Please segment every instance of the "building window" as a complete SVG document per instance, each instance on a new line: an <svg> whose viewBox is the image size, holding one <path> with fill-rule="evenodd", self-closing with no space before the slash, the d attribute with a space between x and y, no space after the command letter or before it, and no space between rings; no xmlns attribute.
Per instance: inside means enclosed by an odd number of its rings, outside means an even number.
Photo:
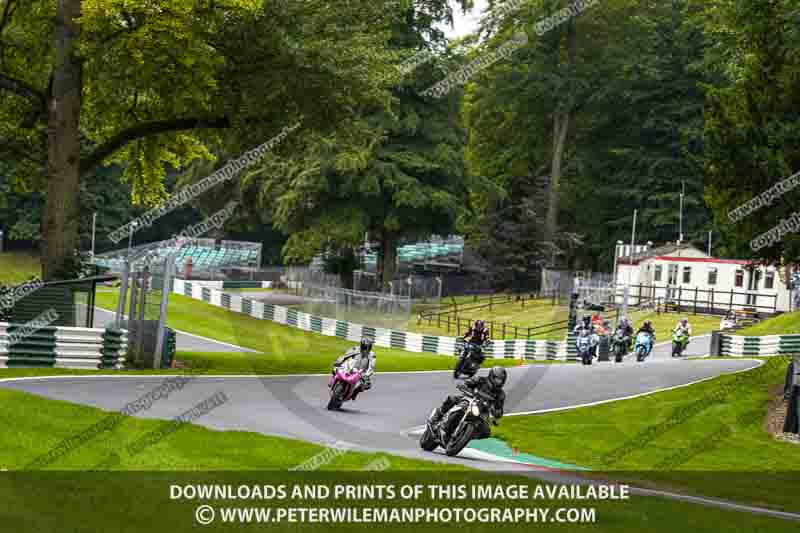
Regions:
<svg viewBox="0 0 800 533"><path fill-rule="evenodd" d="M683 283L687 284L691 282L691 267L686 265L683 269Z"/></svg>
<svg viewBox="0 0 800 533"><path fill-rule="evenodd" d="M735 287L743 287L744 281L744 271L742 270L736 270L735 275Z"/></svg>
<svg viewBox="0 0 800 533"><path fill-rule="evenodd" d="M765 289L773 289L774 287L775 272L773 271L768 271L766 272L765 281Z"/></svg>
<svg viewBox="0 0 800 533"><path fill-rule="evenodd" d="M709 267L708 274L708 285L712 286L717 284L717 280L718 270L716 267Z"/></svg>
<svg viewBox="0 0 800 533"><path fill-rule="evenodd" d="M657 264L654 268L654 281L660 282L662 279L662 266Z"/></svg>

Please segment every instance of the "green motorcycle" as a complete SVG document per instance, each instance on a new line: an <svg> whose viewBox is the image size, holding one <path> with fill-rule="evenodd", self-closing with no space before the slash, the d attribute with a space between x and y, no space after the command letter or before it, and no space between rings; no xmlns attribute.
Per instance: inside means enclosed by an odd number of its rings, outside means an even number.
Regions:
<svg viewBox="0 0 800 533"><path fill-rule="evenodd" d="M673 332L672 337L672 357L681 357L689 341L689 335L687 329L680 329Z"/></svg>

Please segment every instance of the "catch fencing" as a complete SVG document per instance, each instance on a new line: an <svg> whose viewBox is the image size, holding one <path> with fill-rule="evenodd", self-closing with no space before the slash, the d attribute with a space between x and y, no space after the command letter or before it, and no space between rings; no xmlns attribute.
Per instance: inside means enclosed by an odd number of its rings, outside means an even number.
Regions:
<svg viewBox="0 0 800 533"><path fill-rule="evenodd" d="M396 295L346 289L328 286L316 285L306 283L301 288L300 293L303 298L303 303L295 307L299 310L313 315L330 317L341 321L356 322L376 327L387 328L405 328L410 320L412 309L412 301L409 297Z"/></svg>
<svg viewBox="0 0 800 533"><path fill-rule="evenodd" d="M174 279L173 292L235 312L307 331L357 342L364 336L371 336L377 346L397 349L420 353L431 353L452 356L457 355L463 346L463 340L453 337L427 335L345 321L313 314L222 291L185 280ZM566 343L558 341L516 340L496 340L491 343L485 352L487 356L493 358L538 359L567 359L568 350Z"/></svg>

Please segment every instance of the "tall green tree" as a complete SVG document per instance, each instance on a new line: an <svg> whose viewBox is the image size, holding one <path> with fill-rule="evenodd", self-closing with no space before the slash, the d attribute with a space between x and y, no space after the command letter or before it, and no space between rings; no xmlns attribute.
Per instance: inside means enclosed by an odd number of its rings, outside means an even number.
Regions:
<svg viewBox="0 0 800 533"><path fill-rule="evenodd" d="M240 150L266 141L299 118L309 131L325 131L362 106L385 107L389 96L384 87L390 59L387 44L398 15L397 2L366 0L339 3L333 10L327 0L231 0L221 3L210 0L1 0L0 11L0 153L18 162L14 180L47 191L42 228L44 243L42 265L44 278L57 277L62 263L76 246L79 233L79 194L81 178L105 163L121 162L135 202L149 206L164 200L166 167L180 168L195 160L213 157L209 149L220 144Z"/></svg>
<svg viewBox="0 0 800 533"><path fill-rule="evenodd" d="M800 32L800 3L795 0L774 0L759 2L738 2L730 0L711 0L704 6L703 17L706 32L714 45L707 56L706 67L724 75L724 82L708 86L704 130L705 147L703 161L707 179L705 199L713 211L716 224L723 232L724 244L731 250L745 257L753 256L767 263L796 262L800 260L800 235L790 234L772 245L753 251L751 241L779 224L797 210L800 192L796 189L783 195L768 207L763 207L737 223L728 218L728 213L800 170Z"/></svg>
<svg viewBox="0 0 800 533"><path fill-rule="evenodd" d="M245 187L257 186L263 207L272 209L277 226L290 236L284 249L287 261L305 261L322 250L332 250L337 265L352 268L351 253L341 250L358 246L366 234L380 242L378 269L385 284L394 278L397 245L403 240L422 237L431 233L445 234L453 230L464 201L467 186L463 160L465 136L460 117L460 93L457 89L440 101L420 95L447 72L442 66L455 61L446 56L444 36L436 24L451 21L452 13L446 0L417 0L408 3L400 24L394 30L391 43L401 60L426 52L438 56L437 60L424 62L411 72L397 71L405 74L392 88L392 102L388 110L365 106L355 109L354 116L334 135L308 136L299 147L303 157L290 161L274 157ZM338 271L344 279L349 273Z"/></svg>

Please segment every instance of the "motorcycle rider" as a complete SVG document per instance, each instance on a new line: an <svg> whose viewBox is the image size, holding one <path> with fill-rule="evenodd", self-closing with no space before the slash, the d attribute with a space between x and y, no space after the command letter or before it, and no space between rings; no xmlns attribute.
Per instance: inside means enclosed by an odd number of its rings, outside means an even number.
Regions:
<svg viewBox="0 0 800 533"><path fill-rule="evenodd" d="M683 317L677 324L673 330L673 334L674 333L682 329L685 330L687 335L691 338L692 333L692 329L688 319L688 317Z"/></svg>
<svg viewBox="0 0 800 533"><path fill-rule="evenodd" d="M587 314L583 315L580 323L575 326L574 331L577 336L587 335L592 337L593 346L592 351L592 356L596 358L599 341L597 330L591 316Z"/></svg>
<svg viewBox="0 0 800 533"><path fill-rule="evenodd" d="M627 316L622 316L617 326L616 330L618 331L622 330L622 335L628 337L628 350L630 350L632 346L634 334L634 330Z"/></svg>
<svg viewBox="0 0 800 533"><path fill-rule="evenodd" d="M503 415L505 396L503 388L507 378L507 373L504 367L496 366L490 369L487 377L483 377L475 376L464 381L463 385L472 390L477 390L494 398L494 402L490 405L490 412L495 420L500 419ZM435 426L448 411L462 400L463 396L462 394L448 396L440 407L435 410L430 419L431 425ZM441 430L446 433L444 428Z"/></svg>
<svg viewBox="0 0 800 533"><path fill-rule="evenodd" d="M490 335L489 330L486 326L484 320L476 320L472 326L467 330L463 336L464 343L471 343L481 348L474 353L479 359L478 363L482 363L485 358L482 349L485 344L489 342Z"/></svg>
<svg viewBox="0 0 800 533"><path fill-rule="evenodd" d="M358 394L371 388L371 377L375 371L376 358L375 354L372 350L374 342L370 337L363 337L360 342L360 345L352 348L346 352L334 362L331 375L335 375L338 368L347 361L353 358L357 358L353 368L362 369L362 374L358 386L352 396L352 400L355 400Z"/></svg>
<svg viewBox="0 0 800 533"><path fill-rule="evenodd" d="M645 320L640 328L636 331L636 335L641 332L646 332L650 334L654 343L656 339L656 333L652 325L652 320Z"/></svg>

